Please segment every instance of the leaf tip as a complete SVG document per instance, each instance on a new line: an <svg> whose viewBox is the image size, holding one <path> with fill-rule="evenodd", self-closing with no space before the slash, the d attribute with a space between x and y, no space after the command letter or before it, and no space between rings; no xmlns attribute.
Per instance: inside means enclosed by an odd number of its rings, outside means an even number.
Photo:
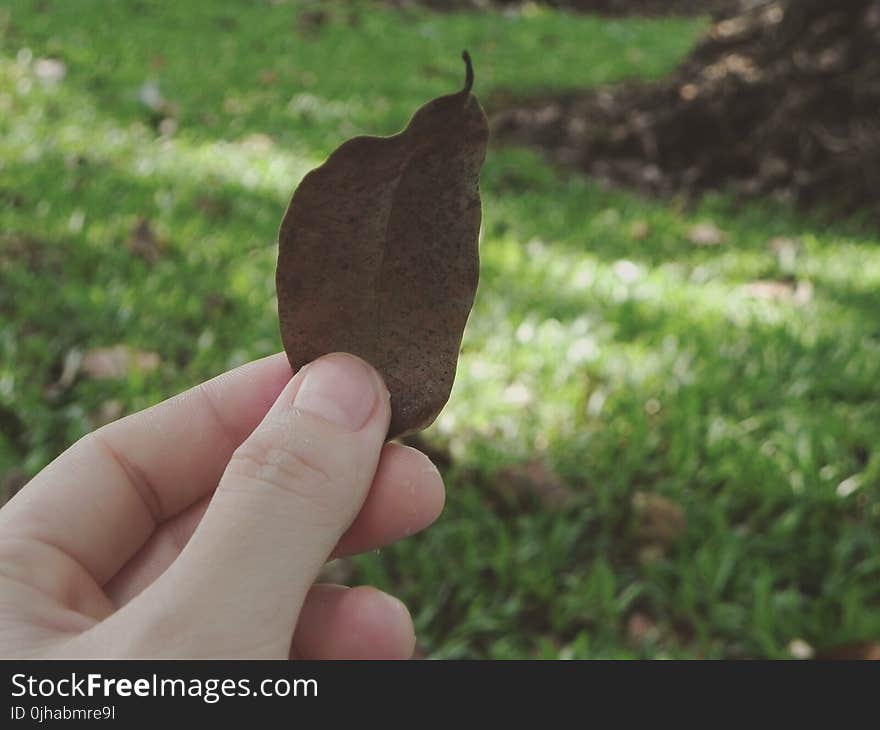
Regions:
<svg viewBox="0 0 880 730"><path fill-rule="evenodd" d="M471 57L467 50L463 50L461 56L466 66L466 75L463 93L466 94L470 93L473 86L474 76L473 67Z"/></svg>

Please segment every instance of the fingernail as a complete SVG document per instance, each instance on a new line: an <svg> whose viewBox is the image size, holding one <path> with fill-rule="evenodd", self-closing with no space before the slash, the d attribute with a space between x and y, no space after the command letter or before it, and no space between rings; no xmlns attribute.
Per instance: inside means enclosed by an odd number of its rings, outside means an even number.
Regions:
<svg viewBox="0 0 880 730"><path fill-rule="evenodd" d="M342 354L334 354L315 361L307 366L304 377L293 403L294 407L356 432L363 427L373 412L376 402L377 381L366 365L355 357Z"/></svg>

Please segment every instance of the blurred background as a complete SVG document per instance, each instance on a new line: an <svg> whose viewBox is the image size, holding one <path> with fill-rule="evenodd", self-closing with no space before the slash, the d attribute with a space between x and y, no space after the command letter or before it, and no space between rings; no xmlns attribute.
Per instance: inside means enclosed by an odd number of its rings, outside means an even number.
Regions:
<svg viewBox="0 0 880 730"><path fill-rule="evenodd" d="M434 426L416 440L440 465L448 484L447 510L434 528L390 548L327 566L329 580L373 583L404 598L414 614L421 656L441 658L738 657L878 657L880 653L880 185L880 4L869 0L779 2L610 0L395 2L8 0L0 6L0 480L8 496L82 434L242 363L280 350L274 283L277 227L300 178L351 135L396 133L423 102L462 86L461 48L474 56L477 93L490 115L494 137L483 173L482 278L451 401Z"/></svg>

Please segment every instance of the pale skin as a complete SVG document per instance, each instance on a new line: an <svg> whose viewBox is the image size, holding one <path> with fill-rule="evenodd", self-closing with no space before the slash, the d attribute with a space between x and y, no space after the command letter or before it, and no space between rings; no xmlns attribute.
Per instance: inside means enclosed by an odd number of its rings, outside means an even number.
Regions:
<svg viewBox="0 0 880 730"><path fill-rule="evenodd" d="M342 353L321 358L292 376L286 357L282 353L244 365L163 403L110 424L80 440L37 475L0 512L0 658L408 658L416 642L409 612L400 601L373 588L315 584L319 571L329 558L376 549L428 526L442 511L445 494L440 474L420 451L384 441L390 417L388 393L378 374L361 360Z"/></svg>

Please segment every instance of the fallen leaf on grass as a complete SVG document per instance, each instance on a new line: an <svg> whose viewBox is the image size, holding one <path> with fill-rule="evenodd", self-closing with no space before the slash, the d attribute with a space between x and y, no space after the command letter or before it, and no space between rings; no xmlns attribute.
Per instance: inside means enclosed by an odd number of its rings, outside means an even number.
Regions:
<svg viewBox="0 0 880 730"><path fill-rule="evenodd" d="M88 351L84 356L82 363L82 371L95 380L121 379L133 372L147 373L157 369L161 363L160 356L156 353L135 350L126 345L114 345L116 346L98 348Z"/></svg>
<svg viewBox="0 0 880 730"><path fill-rule="evenodd" d="M633 612L627 621L626 632L628 639L635 643L640 643L655 640L659 634L657 623L654 619L647 615L639 612Z"/></svg>
<svg viewBox="0 0 880 730"><path fill-rule="evenodd" d="M842 660L846 661L861 660L880 661L880 642L876 641L865 641L863 642L855 642L834 647L826 648L816 652L814 658L817 660Z"/></svg>
<svg viewBox="0 0 880 730"><path fill-rule="evenodd" d="M662 548L667 547L684 535L687 529L687 523L684 511L680 505L668 498L658 494L646 492L636 492L631 500L636 522L635 527L637 536L640 541Z"/></svg>
<svg viewBox="0 0 880 730"><path fill-rule="evenodd" d="M688 240L695 245L700 246L718 246L725 242L727 235L713 223L702 223L694 226L688 231Z"/></svg>
<svg viewBox="0 0 880 730"><path fill-rule="evenodd" d="M229 200L222 198L213 196L208 193L199 197L195 202L195 207L205 215L214 218L227 218L232 209L232 206Z"/></svg>
<svg viewBox="0 0 880 730"><path fill-rule="evenodd" d="M316 31L323 27L331 18L330 13L325 10L319 9L301 11L297 17L296 24L298 32L305 36L311 36Z"/></svg>
<svg viewBox="0 0 880 730"><path fill-rule="evenodd" d="M756 299L767 300L787 299L791 297L795 288L790 282L782 281L756 281L745 285L744 289L746 294Z"/></svg>
<svg viewBox="0 0 880 730"><path fill-rule="evenodd" d="M645 239L650 235L651 231L649 224L644 221L635 221L630 227L629 232L631 237L635 240L641 241Z"/></svg>
<svg viewBox="0 0 880 730"><path fill-rule="evenodd" d="M145 218L141 218L135 226L127 242L128 249L133 253L149 263L155 263L159 258L161 246L161 242L153 230L149 220Z"/></svg>
<svg viewBox="0 0 880 730"><path fill-rule="evenodd" d="M262 133L252 133L243 138L240 143L241 147L247 151L262 154L267 154L271 152L275 145L273 138L266 134Z"/></svg>
<svg viewBox="0 0 880 730"><path fill-rule="evenodd" d="M71 387L79 373L83 362L84 356L81 350L77 348L73 348L66 353L63 361L61 374L57 380L46 388L46 396L50 398L56 397Z"/></svg>
<svg viewBox="0 0 880 730"><path fill-rule="evenodd" d="M744 288L745 293L752 298L768 301L789 301L798 306L802 306L810 302L813 296L813 284L808 281L800 281L795 284L785 281L764 280L748 283Z"/></svg>
<svg viewBox="0 0 880 730"><path fill-rule="evenodd" d="M637 560L640 565L647 566L656 563L666 557L666 548L660 544L654 543L649 543L640 547L637 552Z"/></svg>
<svg viewBox="0 0 880 730"><path fill-rule="evenodd" d="M97 429L116 420L123 414L124 408L123 403L116 399L111 399L101 403L97 410L90 416L89 420L93 428Z"/></svg>
<svg viewBox="0 0 880 730"><path fill-rule="evenodd" d="M263 69L258 74L258 81L263 86L272 86L276 84L278 80L278 73L272 69Z"/></svg>
<svg viewBox="0 0 880 730"><path fill-rule="evenodd" d="M521 464L500 470L495 480L496 489L506 501L520 505L533 499L541 506L550 510L560 510L569 506L573 501L574 493L570 487L559 475L555 473L543 459L537 458Z"/></svg>

